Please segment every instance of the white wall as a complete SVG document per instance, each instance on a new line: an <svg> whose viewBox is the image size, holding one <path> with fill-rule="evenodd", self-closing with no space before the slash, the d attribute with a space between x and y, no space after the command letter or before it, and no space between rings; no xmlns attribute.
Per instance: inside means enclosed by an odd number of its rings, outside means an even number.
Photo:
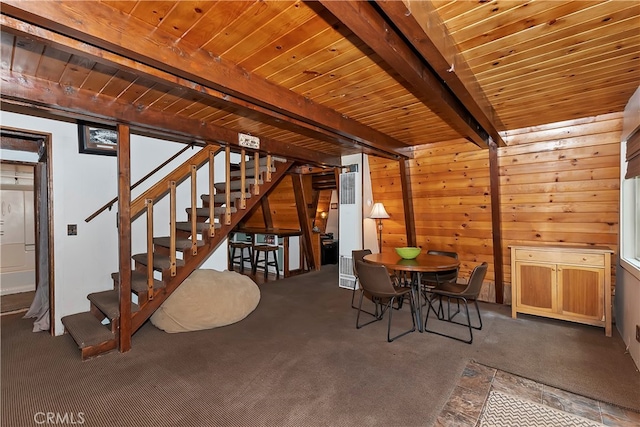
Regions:
<svg viewBox="0 0 640 427"><path fill-rule="evenodd" d="M363 159L363 203L362 207L363 221L363 249L370 249L374 254L379 252L378 232L376 220L369 218L374 203L372 189L369 164L369 156L365 155ZM384 226L384 219L383 221L383 228Z"/></svg>
<svg viewBox="0 0 640 427"><path fill-rule="evenodd" d="M635 339L636 333L636 325L640 325L640 263L633 259L634 249L632 242L636 227L640 227L640 222L636 215L639 210L640 201L636 200L633 188L633 181L623 179L626 172L626 140L640 124L640 86L625 107L621 148L621 176L620 195L621 205L619 259L616 275L616 287L614 303L616 326L621 335L636 366L640 367L640 343ZM632 205L636 203L636 210Z"/></svg>
<svg viewBox="0 0 640 427"><path fill-rule="evenodd" d="M52 134L52 158L49 163L53 174L53 235L55 271L55 316L54 331L57 336L63 333L61 317L90 309L86 294L114 288L110 273L118 270L118 237L116 227L117 203L111 211L104 212L87 224L84 219L109 200L117 195L117 161L116 157L84 154L79 153L77 128L75 124L6 112L2 112L2 125ZM132 184L181 149L184 145L166 141L131 135L131 170ZM132 225L132 253L145 252L146 220L143 216ZM162 231L169 232L168 198L155 205L154 225L155 235ZM132 198L195 153L195 150L188 150L145 184L132 191ZM225 269L227 264L226 244L223 243L202 268ZM189 179L178 190L178 220L186 220L185 208L190 202ZM198 170L198 194L208 193L207 175L209 171L206 167ZM216 156L216 175L224 176L224 160ZM67 224L77 224L77 236L67 236Z"/></svg>

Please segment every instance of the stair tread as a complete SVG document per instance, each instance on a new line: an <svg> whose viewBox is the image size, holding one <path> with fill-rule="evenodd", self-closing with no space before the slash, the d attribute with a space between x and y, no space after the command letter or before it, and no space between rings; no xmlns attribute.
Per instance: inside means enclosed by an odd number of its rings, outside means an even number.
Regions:
<svg viewBox="0 0 640 427"><path fill-rule="evenodd" d="M110 319L115 319L119 317L119 294L118 290L108 290L89 294L87 297L96 307ZM131 313L135 312L139 310L138 304L131 303Z"/></svg>
<svg viewBox="0 0 640 427"><path fill-rule="evenodd" d="M176 249L181 250L189 249L192 247L192 243L190 239L184 238L176 238ZM171 243L171 237L166 236L164 237L157 237L153 239L153 244L164 247L169 248ZM204 240L197 240L196 243L198 248L204 246ZM208 229L208 223L207 226Z"/></svg>
<svg viewBox="0 0 640 427"><path fill-rule="evenodd" d="M207 207L198 207L200 208L196 208L196 215L198 216L205 217L209 217L209 208ZM214 215L221 215L225 213L226 209L225 207L215 207L214 210ZM190 215L193 209L191 208L186 208L186 213ZM231 207L231 213L234 213L238 211L235 207Z"/></svg>
<svg viewBox="0 0 640 427"><path fill-rule="evenodd" d="M170 259L167 255L154 254L153 259L154 269L165 270L171 267L170 263ZM137 262L144 265L147 265L148 259L148 253L141 253L139 254L135 254L132 258ZM185 262L181 259L176 259L176 266L179 267L184 266Z"/></svg>
<svg viewBox="0 0 640 427"><path fill-rule="evenodd" d="M277 162L283 163L287 161L285 158L283 158L275 156L271 156L271 160L272 167ZM250 159L252 160L246 160L245 163L245 167L248 168L253 168L253 167L255 163L254 159ZM259 161L259 165L262 166L266 166L267 162L267 157L260 157Z"/></svg>
<svg viewBox="0 0 640 427"><path fill-rule="evenodd" d="M242 188L241 183L242 185L242 180L232 180L230 183L230 187L231 191L237 191ZM223 183L215 183L214 186L217 192L225 192L226 188L226 183L222 182ZM246 179L245 182L246 189L248 189L250 185L254 184L254 179ZM257 181L259 185L265 184L261 179Z"/></svg>
<svg viewBox="0 0 640 427"><path fill-rule="evenodd" d="M191 231L191 222L189 221L178 221L180 222L176 222L176 228L177 230L186 231ZM196 224L196 231L201 232L209 229L210 223L206 223L198 222ZM221 228L221 224L217 222L213 224L215 229Z"/></svg>
<svg viewBox="0 0 640 427"><path fill-rule="evenodd" d="M255 170L253 167L247 167L245 172L245 176L253 178L254 176L253 174ZM241 177L241 171L239 170L234 170L236 171L231 171L229 176L233 178L237 177ZM262 173L267 172L267 168L265 164L259 168L258 173ZM272 165L271 170L272 173L276 172L276 168Z"/></svg>
<svg viewBox="0 0 640 427"><path fill-rule="evenodd" d="M214 196L214 203L226 203L226 193L221 193ZM238 191L230 192L230 198L232 203L237 199L241 198L242 192ZM209 194L204 194L200 196L204 202L208 202L209 198ZM250 198L252 193L249 192L245 192L245 197Z"/></svg>
<svg viewBox="0 0 640 427"><path fill-rule="evenodd" d="M98 345L108 341L116 339L115 335L109 328L104 325L90 312L84 312L63 317L61 320L67 331L72 337L80 349Z"/></svg>
<svg viewBox="0 0 640 427"><path fill-rule="evenodd" d="M132 277L131 288L134 293L138 294L143 292L147 292L147 279L146 274L136 271L132 271ZM165 283L154 278L153 284L154 290L160 289L165 287ZM115 271L111 276L115 283L119 283L119 273Z"/></svg>

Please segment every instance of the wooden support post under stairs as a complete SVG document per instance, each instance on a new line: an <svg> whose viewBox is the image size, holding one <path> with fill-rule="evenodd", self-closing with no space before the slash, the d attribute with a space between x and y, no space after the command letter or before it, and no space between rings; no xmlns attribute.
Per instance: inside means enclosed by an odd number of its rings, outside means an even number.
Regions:
<svg viewBox="0 0 640 427"><path fill-rule="evenodd" d="M117 152L118 164L118 207L119 265L120 277L118 289L118 299L119 315L116 321L118 325L117 343L120 352L128 352L131 348L132 325L131 306L131 198L130 143L130 137L129 126L118 124L117 128L118 136Z"/></svg>

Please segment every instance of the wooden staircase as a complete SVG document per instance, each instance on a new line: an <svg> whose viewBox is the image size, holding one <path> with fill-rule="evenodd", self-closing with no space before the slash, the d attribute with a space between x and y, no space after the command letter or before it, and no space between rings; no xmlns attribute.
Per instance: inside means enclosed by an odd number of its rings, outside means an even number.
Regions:
<svg viewBox="0 0 640 427"><path fill-rule="evenodd" d="M232 165L230 161L230 149L221 150L218 146L208 145L130 203L132 222L147 212L147 252L132 255L133 265L130 284L120 283L121 272L111 274L115 289L89 294L90 311L66 316L61 319L66 331L72 336L80 349L83 360L120 348L120 341L123 334L134 334L189 275L202 264L260 199L285 176L293 162L254 153L252 160L246 160L248 154L242 149L240 165ZM197 206L196 174L198 169L208 164L210 177L215 176L213 167L215 155L224 155L226 165L225 182L215 183L210 179L209 194L200 195L201 207ZM153 205L165 196L170 196L170 236L153 236ZM187 221L176 221L176 187L191 176L191 205L185 208ZM133 294L137 299L137 303L130 302L131 319L125 323L120 316L120 307L128 308L121 300L121 294L130 301ZM121 286L131 292L121 292Z"/></svg>

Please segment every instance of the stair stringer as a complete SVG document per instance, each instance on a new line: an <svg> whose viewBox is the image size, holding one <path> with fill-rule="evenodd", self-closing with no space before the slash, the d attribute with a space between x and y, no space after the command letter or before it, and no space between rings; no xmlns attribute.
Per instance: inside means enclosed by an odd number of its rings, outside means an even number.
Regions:
<svg viewBox="0 0 640 427"><path fill-rule="evenodd" d="M243 218L250 213L252 209L262 198L267 196L271 188L273 188L284 178L294 162L288 161L277 167L277 172L272 174L272 178L270 182L266 182L260 185L260 196L247 199L245 209L238 209L237 212L232 214L230 224L226 224L222 221L221 227L217 229L214 237L209 237L206 233L203 237L205 244L198 248L197 254L190 257L185 261L185 265L176 269L176 275L165 281L165 287L154 294L154 298L142 306L139 311L132 314L132 335L141 327L162 304L180 285L183 281L207 259L219 246L227 237L228 235Z"/></svg>

